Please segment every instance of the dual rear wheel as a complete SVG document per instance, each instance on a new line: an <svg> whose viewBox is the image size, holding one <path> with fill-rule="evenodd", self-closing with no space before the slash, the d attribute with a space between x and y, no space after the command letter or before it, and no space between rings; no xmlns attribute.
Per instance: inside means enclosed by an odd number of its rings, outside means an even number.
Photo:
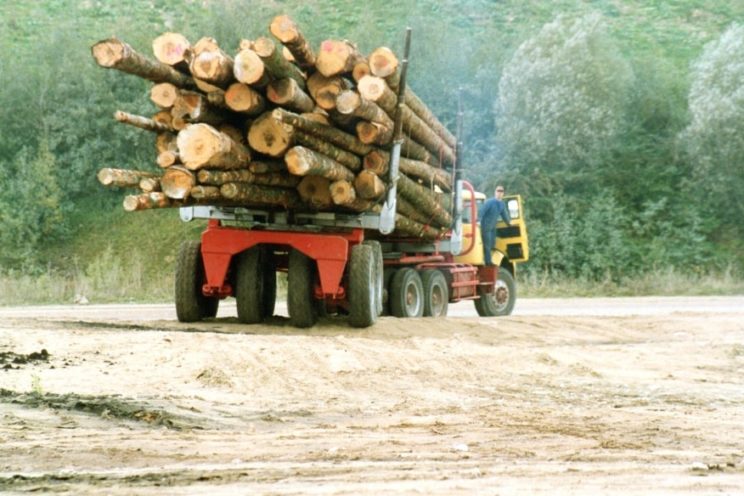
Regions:
<svg viewBox="0 0 744 496"><path fill-rule="evenodd" d="M446 316L448 308L449 296L448 286L445 276L440 270L430 269L419 271L409 267L405 267L397 270L391 274L388 289L390 313L396 317L419 317L423 316L432 317Z"/></svg>

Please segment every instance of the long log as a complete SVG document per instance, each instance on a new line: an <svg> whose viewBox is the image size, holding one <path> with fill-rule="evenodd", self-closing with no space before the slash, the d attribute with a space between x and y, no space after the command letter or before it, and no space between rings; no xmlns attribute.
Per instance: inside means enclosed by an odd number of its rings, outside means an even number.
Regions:
<svg viewBox="0 0 744 496"><path fill-rule="evenodd" d="M332 181L343 180L353 181L354 175L352 172L341 164L328 157L307 148L300 146L296 146L287 151L284 158L290 173L300 176L311 175L315 175L322 176Z"/></svg>
<svg viewBox="0 0 744 496"><path fill-rule="evenodd" d="M396 198L396 211L402 215L412 220L425 225L429 225L431 222L431 216L424 215L424 214L401 195L399 193Z"/></svg>
<svg viewBox="0 0 744 496"><path fill-rule="evenodd" d="M384 182L374 173L368 170L364 170L357 175L354 181L354 187L361 199L370 200L378 200L385 194L386 190Z"/></svg>
<svg viewBox="0 0 744 496"><path fill-rule="evenodd" d="M428 240L433 240L439 238L444 232L432 226L418 222L400 213L396 213L395 218L395 229L394 234L406 237L413 237ZM370 210L376 213L381 213L381 205L374 205Z"/></svg>
<svg viewBox="0 0 744 496"><path fill-rule="evenodd" d="M149 131L159 133L168 132L174 130L169 126L155 121L155 120L118 110L114 114L114 118L119 122Z"/></svg>
<svg viewBox="0 0 744 496"><path fill-rule="evenodd" d="M277 45L274 41L267 37L259 37L254 42L254 50L258 56L262 59L266 68L274 79L292 78L300 87L304 89L306 85L305 76L297 66L285 59Z"/></svg>
<svg viewBox="0 0 744 496"><path fill-rule="evenodd" d="M225 183L220 188L221 195L230 200L248 205L279 206L289 209L298 206L299 200L297 191L293 189L279 188L257 185L246 183Z"/></svg>
<svg viewBox="0 0 744 496"><path fill-rule="evenodd" d="M331 196L330 189L331 181L324 177L320 176L314 176L311 175L303 177L297 188L300 197L305 204L310 207L317 210L324 210L331 209L334 204Z"/></svg>
<svg viewBox="0 0 744 496"><path fill-rule="evenodd" d="M400 193L403 196L425 214L430 214L433 222L442 227L448 227L452 224L452 219L450 214L437 200L433 192L417 184L412 180L403 174L401 174L398 179L397 186Z"/></svg>
<svg viewBox="0 0 744 496"><path fill-rule="evenodd" d="M179 33L170 32L166 32L155 38L152 43L153 53L158 61L171 66L183 72L187 72L189 59L191 58L191 44L185 36Z"/></svg>
<svg viewBox="0 0 744 496"><path fill-rule="evenodd" d="M244 83L237 82L230 85L227 89L224 95L225 103L230 110L252 116L260 114L265 109L265 100L262 95Z"/></svg>
<svg viewBox="0 0 744 496"><path fill-rule="evenodd" d="M342 131L332 126L313 121L305 116L301 116L282 109L275 109L272 113L275 119L290 125L298 129L319 137L325 141L358 155L364 155L372 151L372 147L361 142L356 136Z"/></svg>
<svg viewBox="0 0 744 496"><path fill-rule="evenodd" d="M303 91L294 79L290 78L284 78L273 81L267 86L266 93L268 99L274 103L296 112L311 112L315 107L315 103L309 95Z"/></svg>
<svg viewBox="0 0 744 496"><path fill-rule="evenodd" d="M416 94L411 90L407 88L404 94L404 104L417 116L452 149L455 150L457 140L453 134L449 132L446 128Z"/></svg>
<svg viewBox="0 0 744 496"><path fill-rule="evenodd" d="M178 88L174 85L170 83L158 83L151 87L150 96L151 101L158 107L162 109L169 109L174 105L176 100L178 97Z"/></svg>
<svg viewBox="0 0 744 496"><path fill-rule="evenodd" d="M204 123L216 126L224 122L228 116L224 111L210 104L206 96L196 92L190 92L182 91L176 101L170 114L175 118L181 118L190 123Z"/></svg>
<svg viewBox="0 0 744 496"><path fill-rule="evenodd" d="M298 28L294 21L288 15L279 15L273 19L270 25L270 32L287 47L295 59L298 65L304 69L309 69L315 66L316 61L316 57L310 45Z"/></svg>
<svg viewBox="0 0 744 496"><path fill-rule="evenodd" d="M286 188L295 188L299 183L301 178L296 176L292 176L286 173L267 173L257 174L245 169L233 170L228 171L203 169L198 172L197 177L199 183L209 185L220 185L232 182L249 183Z"/></svg>
<svg viewBox="0 0 744 496"><path fill-rule="evenodd" d="M189 64L191 72L196 78L221 88L229 86L234 80L233 71L234 60L221 49L213 38L206 37L201 39L194 45L193 50L194 55Z"/></svg>
<svg viewBox="0 0 744 496"><path fill-rule="evenodd" d="M452 191L452 184L451 175L443 169L435 168L424 162L401 157L399 161L399 167L400 171L410 176L422 179L431 185L436 185L447 191ZM390 158L390 154L382 150L375 150L364 156L364 169L369 170L381 176L388 172Z"/></svg>
<svg viewBox="0 0 744 496"><path fill-rule="evenodd" d="M102 185L116 187L138 187L141 179L151 177L156 177L156 174L144 171L133 170L112 168L101 168L97 174L97 178Z"/></svg>
<svg viewBox="0 0 744 496"><path fill-rule="evenodd" d="M339 94L336 100L336 108L340 113L348 115L353 115L367 121L373 122L385 127L393 129L393 121L384 110L374 103L362 98L356 91L347 90Z"/></svg>
<svg viewBox="0 0 744 496"><path fill-rule="evenodd" d="M188 126L178 134L177 140L179 155L187 169L194 170L205 167L238 168L247 166L251 157L248 148L233 140L227 135L206 124L194 124Z"/></svg>
<svg viewBox="0 0 744 496"><path fill-rule="evenodd" d="M174 202L161 192L152 192L150 193L143 193L136 195L127 195L124 199L123 206L126 211L132 211L179 206L183 203L179 202Z"/></svg>
<svg viewBox="0 0 744 496"><path fill-rule="evenodd" d="M327 126L332 126L331 121L326 111L321 108L316 106L312 112L304 112L298 115L302 117L311 121L326 125Z"/></svg>
<svg viewBox="0 0 744 496"><path fill-rule="evenodd" d="M455 164L455 155L453 149L449 146L419 117L404 105L401 107L402 113L402 118L404 129L404 133L408 134L416 141L425 147L433 154L440 157L442 162L451 165Z"/></svg>
<svg viewBox="0 0 744 496"><path fill-rule="evenodd" d="M196 178L193 172L181 166L174 165L166 169L160 181L162 192L171 199L182 200L188 197L192 188L196 185Z"/></svg>
<svg viewBox="0 0 744 496"><path fill-rule="evenodd" d="M325 110L331 110L335 108L336 102L336 97L343 91L350 87L348 81L339 76L327 77L317 71L307 79L307 87L308 91L319 107Z"/></svg>
<svg viewBox="0 0 744 496"><path fill-rule="evenodd" d="M236 80L245 84L258 88L264 88L271 80L269 73L266 69L264 62L256 52L249 48L244 48L235 56L234 63L233 73Z"/></svg>
<svg viewBox="0 0 744 496"><path fill-rule="evenodd" d="M172 83L180 88L194 88L195 84L192 78L161 62L152 60L136 52L131 46L116 38L111 38L96 43L91 47L92 54L97 64L102 67L115 69L144 78L157 83L166 82Z"/></svg>
<svg viewBox="0 0 744 496"><path fill-rule="evenodd" d="M322 154L340 163L352 171L359 171L362 167L362 160L356 155L323 140L311 134L294 129L292 143L304 146Z"/></svg>
<svg viewBox="0 0 744 496"><path fill-rule="evenodd" d="M189 196L190 197L196 200L203 201L218 201L223 202L224 199L221 194L219 186L213 186L195 185L191 190Z"/></svg>
<svg viewBox="0 0 744 496"><path fill-rule="evenodd" d="M291 145L293 138L293 128L274 117L273 112L267 112L258 117L251 125L248 132L248 140L250 147L260 153L274 157L281 157Z"/></svg>
<svg viewBox="0 0 744 496"><path fill-rule="evenodd" d="M365 58L358 52L356 47L346 40L325 40L321 44L316 63L317 70L326 77L330 77L351 72L356 64Z"/></svg>

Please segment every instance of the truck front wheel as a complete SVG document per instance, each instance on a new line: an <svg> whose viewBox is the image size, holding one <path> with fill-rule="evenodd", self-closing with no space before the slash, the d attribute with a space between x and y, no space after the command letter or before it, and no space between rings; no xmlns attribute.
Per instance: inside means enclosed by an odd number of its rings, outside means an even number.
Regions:
<svg viewBox="0 0 744 496"><path fill-rule="evenodd" d="M390 285L390 307L392 315L396 317L420 317L423 315L424 303L424 292L421 278L416 270L406 267L396 271Z"/></svg>
<svg viewBox="0 0 744 496"><path fill-rule="evenodd" d="M478 286L479 299L474 300L475 307L479 315L484 317L503 316L512 314L515 303L517 294L515 281L508 269L501 267L499 270L499 277L492 292L486 293L482 286Z"/></svg>
<svg viewBox="0 0 744 496"><path fill-rule="evenodd" d="M381 281L377 282L380 277L378 258L373 246L368 244L361 244L352 247L350 256L348 282L349 290L349 322L352 326L361 328L371 326L376 322L378 314L378 290L381 294Z"/></svg>
<svg viewBox="0 0 744 496"><path fill-rule="evenodd" d="M176 269L175 288L175 297L177 317L180 322L196 322L208 317L212 317L216 315L219 302L219 298L209 298L203 295L202 288L205 281L205 274L201 251L201 242L194 240L181 242Z"/></svg>
<svg viewBox="0 0 744 496"><path fill-rule="evenodd" d="M287 303L291 324L296 327L305 328L313 326L316 322L318 317L318 310L314 294L316 267L316 262L294 248L289 254L288 269L288 284Z"/></svg>

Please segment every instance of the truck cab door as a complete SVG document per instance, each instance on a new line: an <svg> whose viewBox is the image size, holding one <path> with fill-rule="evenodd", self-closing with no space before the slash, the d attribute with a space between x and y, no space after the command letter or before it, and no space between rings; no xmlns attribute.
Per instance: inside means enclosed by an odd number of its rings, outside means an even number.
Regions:
<svg viewBox="0 0 744 496"><path fill-rule="evenodd" d="M521 195L511 195L503 197L511 218L511 225L507 226L501 219L497 224L497 235L496 250L507 257L509 261L513 263L520 262L526 262L529 258L529 250L526 225L523 214Z"/></svg>

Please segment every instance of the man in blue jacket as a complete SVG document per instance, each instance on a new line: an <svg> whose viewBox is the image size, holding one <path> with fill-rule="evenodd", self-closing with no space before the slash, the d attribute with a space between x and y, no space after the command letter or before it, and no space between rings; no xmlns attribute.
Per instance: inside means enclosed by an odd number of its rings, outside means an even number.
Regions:
<svg viewBox="0 0 744 496"><path fill-rule="evenodd" d="M484 253L485 265L492 266L491 252L495 247L497 234L496 227L497 221L501 218L509 225L511 221L509 213L506 204L503 200L504 192L504 187L500 185L496 187L494 197L487 200L480 209L479 216Z"/></svg>

